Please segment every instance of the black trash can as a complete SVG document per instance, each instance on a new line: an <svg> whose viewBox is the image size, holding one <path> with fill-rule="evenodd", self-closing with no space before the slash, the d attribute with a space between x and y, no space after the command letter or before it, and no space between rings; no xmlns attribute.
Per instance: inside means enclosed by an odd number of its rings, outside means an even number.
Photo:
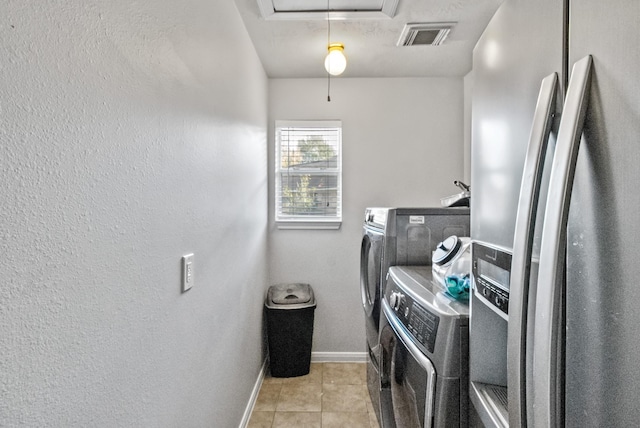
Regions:
<svg viewBox="0 0 640 428"><path fill-rule="evenodd" d="M309 373L310 367L314 314L316 303L313 291L309 284L294 283L292 284L279 284L271 286L268 291L265 303L267 319L267 329L271 376L276 377L292 377L305 375Z"/></svg>

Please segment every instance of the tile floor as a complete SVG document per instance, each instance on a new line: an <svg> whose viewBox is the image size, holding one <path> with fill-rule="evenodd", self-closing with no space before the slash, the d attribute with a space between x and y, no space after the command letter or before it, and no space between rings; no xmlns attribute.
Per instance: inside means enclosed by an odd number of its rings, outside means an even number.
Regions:
<svg viewBox="0 0 640 428"><path fill-rule="evenodd" d="M361 428L379 428L367 389L366 380L366 363L312 363L310 373L305 376L289 378L274 378L267 375L262 385L249 423L248 428Z"/></svg>

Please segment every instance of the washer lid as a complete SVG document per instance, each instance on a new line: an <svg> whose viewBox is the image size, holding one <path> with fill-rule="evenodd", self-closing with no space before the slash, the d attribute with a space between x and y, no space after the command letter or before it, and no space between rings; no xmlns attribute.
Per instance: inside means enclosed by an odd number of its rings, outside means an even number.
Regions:
<svg viewBox="0 0 640 428"><path fill-rule="evenodd" d="M451 261L459 251L463 242L457 236L453 235L440 242L437 246L435 251L433 255L433 263L439 265L443 265Z"/></svg>

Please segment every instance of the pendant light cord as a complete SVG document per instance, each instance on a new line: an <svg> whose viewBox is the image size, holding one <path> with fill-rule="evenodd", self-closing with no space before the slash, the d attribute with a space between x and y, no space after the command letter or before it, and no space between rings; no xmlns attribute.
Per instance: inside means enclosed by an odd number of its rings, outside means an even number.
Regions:
<svg viewBox="0 0 640 428"><path fill-rule="evenodd" d="M327 29L327 50L331 42L330 36L331 32L330 13L330 0L327 0L327 24L328 22ZM331 75L327 70L327 102L331 101L330 95L331 79ZM331 60L329 56L329 66Z"/></svg>

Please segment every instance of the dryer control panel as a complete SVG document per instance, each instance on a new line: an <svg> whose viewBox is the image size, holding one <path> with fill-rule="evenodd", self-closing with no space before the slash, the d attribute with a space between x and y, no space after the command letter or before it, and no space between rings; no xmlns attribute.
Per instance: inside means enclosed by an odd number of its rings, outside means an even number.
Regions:
<svg viewBox="0 0 640 428"><path fill-rule="evenodd" d="M430 353L434 352L438 326L440 321L439 317L420 305L396 284L392 284L387 293L389 305L393 310L402 325L416 341L416 343Z"/></svg>

